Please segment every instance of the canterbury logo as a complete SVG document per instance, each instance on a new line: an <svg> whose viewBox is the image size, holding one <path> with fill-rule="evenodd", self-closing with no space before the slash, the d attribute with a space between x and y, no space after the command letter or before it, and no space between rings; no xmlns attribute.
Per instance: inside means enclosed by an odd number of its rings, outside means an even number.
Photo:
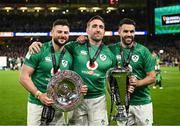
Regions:
<svg viewBox="0 0 180 126"><path fill-rule="evenodd" d="M87 55L87 51L83 50L82 50L79 52L83 55Z"/></svg>
<svg viewBox="0 0 180 126"><path fill-rule="evenodd" d="M45 57L45 61L47 62L51 62L52 61L50 57Z"/></svg>

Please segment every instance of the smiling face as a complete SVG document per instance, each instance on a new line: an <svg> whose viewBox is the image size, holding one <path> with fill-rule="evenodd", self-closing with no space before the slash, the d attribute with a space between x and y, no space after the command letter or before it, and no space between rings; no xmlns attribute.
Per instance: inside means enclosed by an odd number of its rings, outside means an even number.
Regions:
<svg viewBox="0 0 180 126"><path fill-rule="evenodd" d="M104 36L105 32L105 28L104 24L101 20L97 19L95 19L93 20L88 23L86 31L88 35L88 37L90 41L91 42L95 42L96 43L101 42Z"/></svg>
<svg viewBox="0 0 180 126"><path fill-rule="evenodd" d="M133 41L134 43L135 31L135 26L131 24L124 24L120 27L119 28L119 32L118 30L119 34L119 35L121 39L121 41L125 47L126 46L132 45Z"/></svg>
<svg viewBox="0 0 180 126"><path fill-rule="evenodd" d="M57 25L53 27L51 32L52 38L55 44L58 45L63 45L68 41L69 37L69 35L70 31L68 26L64 25Z"/></svg>

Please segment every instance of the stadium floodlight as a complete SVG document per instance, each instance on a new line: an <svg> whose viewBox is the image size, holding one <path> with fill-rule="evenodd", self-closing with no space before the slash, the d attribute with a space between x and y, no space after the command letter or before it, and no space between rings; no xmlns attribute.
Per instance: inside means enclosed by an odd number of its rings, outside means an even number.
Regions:
<svg viewBox="0 0 180 126"><path fill-rule="evenodd" d="M117 8L113 7L107 7L107 10L112 10L110 11L114 10L117 10Z"/></svg>
<svg viewBox="0 0 180 126"><path fill-rule="evenodd" d="M107 10L106 13L112 12L111 11L111 10Z"/></svg>
<svg viewBox="0 0 180 126"><path fill-rule="evenodd" d="M85 7L80 7L77 9L81 11L81 12L89 10Z"/></svg>
<svg viewBox="0 0 180 126"><path fill-rule="evenodd" d="M27 7L21 7L19 8L18 9L18 10L22 10L22 12L26 12L24 11L28 9Z"/></svg>
<svg viewBox="0 0 180 126"><path fill-rule="evenodd" d="M34 11L35 10L38 12L41 10L45 9L41 7L34 7Z"/></svg>
<svg viewBox="0 0 180 126"><path fill-rule="evenodd" d="M13 7L4 7L3 10L6 10L8 12L11 10L13 10Z"/></svg>
<svg viewBox="0 0 180 126"><path fill-rule="evenodd" d="M92 12L96 12L100 10L102 10L102 8L98 7L92 7L91 10L92 8Z"/></svg>
<svg viewBox="0 0 180 126"><path fill-rule="evenodd" d="M164 50L159 50L160 55L161 54L164 53Z"/></svg>
<svg viewBox="0 0 180 126"><path fill-rule="evenodd" d="M60 9L61 8L55 7L48 7L50 8L47 8L53 12Z"/></svg>

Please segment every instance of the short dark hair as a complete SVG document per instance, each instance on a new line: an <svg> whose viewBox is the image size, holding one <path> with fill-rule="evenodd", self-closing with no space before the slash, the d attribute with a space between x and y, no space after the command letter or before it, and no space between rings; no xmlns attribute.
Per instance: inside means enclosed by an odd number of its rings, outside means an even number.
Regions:
<svg viewBox="0 0 180 126"><path fill-rule="evenodd" d="M123 24L127 24L134 25L136 28L136 24L135 21L128 18L125 18L120 21L119 26L120 28Z"/></svg>
<svg viewBox="0 0 180 126"><path fill-rule="evenodd" d="M96 20L96 19L101 21L105 24L104 20L101 16L97 15L95 16L94 16L88 20L87 24L87 28L88 27L91 21Z"/></svg>
<svg viewBox="0 0 180 126"><path fill-rule="evenodd" d="M61 25L70 27L70 25L68 21L66 20L68 19L58 19L53 22L53 27L55 27L57 25Z"/></svg>

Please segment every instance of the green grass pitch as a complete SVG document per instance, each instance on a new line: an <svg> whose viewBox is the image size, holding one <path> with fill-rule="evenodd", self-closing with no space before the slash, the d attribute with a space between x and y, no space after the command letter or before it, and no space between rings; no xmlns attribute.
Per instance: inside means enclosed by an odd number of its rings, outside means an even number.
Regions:
<svg viewBox="0 0 180 126"><path fill-rule="evenodd" d="M152 87L150 87L152 96L154 111L153 110L154 116L154 125L180 125L180 72L177 67L163 67L161 72L163 78L162 82L164 89L161 90L157 88L158 89L152 89ZM18 81L19 73L19 71L0 71L0 125L26 125L26 114L27 94L28 94L26 90L22 87ZM108 108L110 104L108 102Z"/></svg>

